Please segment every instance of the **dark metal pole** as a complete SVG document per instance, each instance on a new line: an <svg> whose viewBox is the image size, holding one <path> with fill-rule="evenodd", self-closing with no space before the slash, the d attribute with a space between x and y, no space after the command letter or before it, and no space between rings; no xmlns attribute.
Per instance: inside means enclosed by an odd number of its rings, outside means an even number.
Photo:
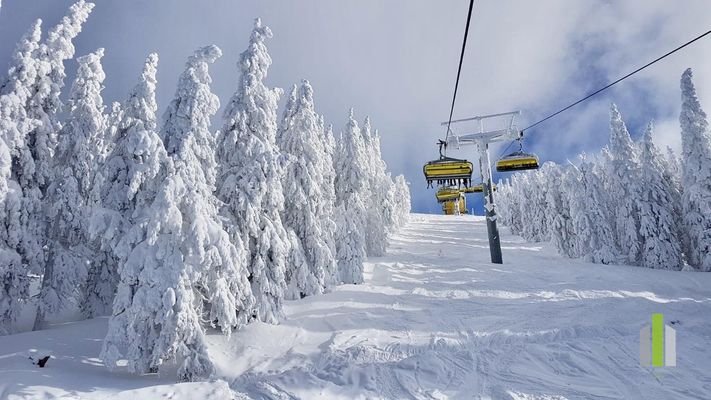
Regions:
<svg viewBox="0 0 711 400"><path fill-rule="evenodd" d="M496 213L493 193L492 178L488 148L488 143L482 141L479 145L480 155L480 168L482 177L483 191L485 202L485 212L487 227L489 246L492 263L499 264L503 264L499 233L497 226L497 217Z"/></svg>

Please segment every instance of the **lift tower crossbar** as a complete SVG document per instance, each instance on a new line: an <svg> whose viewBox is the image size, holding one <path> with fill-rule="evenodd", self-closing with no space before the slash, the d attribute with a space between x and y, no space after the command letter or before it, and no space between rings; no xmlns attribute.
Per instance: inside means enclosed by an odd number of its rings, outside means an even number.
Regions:
<svg viewBox="0 0 711 400"><path fill-rule="evenodd" d="M479 132L458 135L452 132L447 136L446 146L453 145L458 148L469 145L477 145L480 157L480 167L485 205L485 209L489 246L492 263L500 264L503 262L499 234L497 224L497 218L493 193L492 176L489 154L489 143L520 139L523 133L518 131L514 124L515 117L520 115L520 111L509 112L477 116L451 121L452 124L470 121L475 121L479 123ZM500 118L507 117L507 125L502 129L485 131L483 121L489 119ZM448 125L448 121L441 124Z"/></svg>

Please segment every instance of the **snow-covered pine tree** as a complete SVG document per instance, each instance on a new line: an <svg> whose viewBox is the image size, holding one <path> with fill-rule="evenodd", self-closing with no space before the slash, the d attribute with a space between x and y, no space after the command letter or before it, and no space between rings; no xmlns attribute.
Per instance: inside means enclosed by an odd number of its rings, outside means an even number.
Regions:
<svg viewBox="0 0 711 400"><path fill-rule="evenodd" d="M62 106L60 98L65 76L64 61L74 56L74 48L72 41L78 34L95 5L81 0L70 7L69 12L49 33L46 40L34 51L33 63L36 73L35 80L29 90L26 108L26 117L35 122L22 142L22 147L13 152L13 176L23 189L22 214L22 236L21 247L19 252L31 271L41 273L45 262L45 239L47 228L47 220L43 213L42 202L53 174L51 160L55 150L57 133L61 127L59 116Z"/></svg>
<svg viewBox="0 0 711 400"><path fill-rule="evenodd" d="M683 192L682 198L684 233L685 231L684 248L689 265L703 271L711 271L711 133L706 114L701 107L692 80L692 69L687 69L683 74L681 80L681 92L682 104L680 116L682 143L682 155L681 159Z"/></svg>
<svg viewBox="0 0 711 400"><path fill-rule="evenodd" d="M366 117L361 127L363 158L365 169L365 179L362 199L366 209L365 231L366 245L366 254L370 256L384 256L387 245L388 228L384 219L385 215L384 208L387 203L387 197L389 187L385 187L386 172L380 155L379 140L377 144L378 148L376 153L376 145L371 128L370 118Z"/></svg>
<svg viewBox="0 0 711 400"><path fill-rule="evenodd" d="M394 189L395 185L391 175L387 170L387 165L382 157L381 144L381 137L379 131L376 129L371 137L371 144L373 155L373 163L375 174L377 177L377 189L375 193L379 199L378 206L383 222L386 233L392 232L395 228L394 216L395 200L395 193Z"/></svg>
<svg viewBox="0 0 711 400"><path fill-rule="evenodd" d="M109 321L109 326L102 350L101 357L109 368L113 367L131 340L127 331L134 316L130 312L139 283L143 281L136 266L140 259L137 253L129 263L129 259L144 237L145 228L149 217L160 218L169 216L152 214L151 205L156 197L157 188L155 183L167 176L166 170L169 159L156 129L156 116L157 106L155 98L158 55L150 54L145 62L139 82L133 89L124 104L124 113L116 135L116 144L97 177L97 184L100 188L101 208L94 211L91 223L92 235L100 239L102 249L113 257L114 274L118 275L118 283L113 304L113 314Z"/></svg>
<svg viewBox="0 0 711 400"><path fill-rule="evenodd" d="M37 20L30 29L22 38L16 47L6 81L0 87L0 223L0 288L0 335L10 333L23 305L29 300L29 279L27 266L18 252L30 249L23 240L23 222L27 220L28 212L22 208L22 190L12 175L12 159L24 146L24 141L27 133L36 127L38 122L27 117L26 106L37 75L35 53L39 46L41 21ZM34 251L41 251L38 243L34 243Z"/></svg>
<svg viewBox="0 0 711 400"><path fill-rule="evenodd" d="M552 242L560 254L570 257L577 257L576 238L576 234L571 214L569 190L565 187L575 181L570 175L574 173L571 169L572 167L559 166L560 167L551 170L546 179L547 193L546 200L548 205L546 222L548 223Z"/></svg>
<svg viewBox="0 0 711 400"><path fill-rule="evenodd" d="M606 202L602 200L602 189L597 175L600 171L596 167L595 163L589 160L585 154L581 154L579 165L570 167L564 189L568 196L571 221L575 233L573 248L577 257L584 257L587 261L605 264L615 262L612 224L608 224L610 220L603 207Z"/></svg>
<svg viewBox="0 0 711 400"><path fill-rule="evenodd" d="M327 153L323 122L315 111L312 88L308 81L303 81L299 87L294 86L285 109L277 141L281 151L290 160L282 180L284 191L285 206L281 216L285 226L294 230L300 244L295 247L302 249L307 266L309 271L297 271L292 268L302 265L298 261L299 255L295 248L290 251L295 258L289 263L292 267L287 272L288 293L290 298L297 298L321 293L332 285L337 266L331 238L327 236L334 234L329 225L333 224L332 206L326 203L333 200L325 190L329 190L328 177L331 159Z"/></svg>
<svg viewBox="0 0 711 400"><path fill-rule="evenodd" d="M84 308L90 310L89 315L103 312L111 299L96 298L102 294L96 292L102 284L102 272L105 268L103 257L98 257L91 245L88 226L90 213L96 202L92 197L95 172L99 167L98 157L105 126L103 115L102 85L105 78L101 62L105 50L100 49L95 52L77 59L79 65L76 78L70 91L69 115L59 134L57 151L52 160L55 175L47 189L45 205L47 218L52 221L47 231L48 258L44 270L38 301L34 329L42 329L46 313L55 313L78 298L80 287L86 283L86 296L81 303ZM90 269L90 279L84 282Z"/></svg>
<svg viewBox="0 0 711 400"><path fill-rule="evenodd" d="M609 190L611 202L610 206L615 212L615 227L617 243L626 263L632 265L639 265L640 255L639 213L636 200L639 196L639 186L640 172L639 159L633 142L622 118L615 104L612 104L610 114L610 142L608 147L610 156L607 160L607 173L610 185Z"/></svg>
<svg viewBox="0 0 711 400"><path fill-rule="evenodd" d="M397 175L395 179L394 208L395 225L398 229L407 223L411 209L411 197L408 183L403 175Z"/></svg>
<svg viewBox="0 0 711 400"><path fill-rule="evenodd" d="M120 121L113 127L115 144L99 171L96 184L99 189L99 199L101 207L96 209L92 216L91 227L92 236L100 239L103 251L109 252L118 260L125 260L131 247L134 243L125 236L135 222L134 213L137 208L148 206L145 199L152 199L155 195L147 193L153 188L149 185L158 174L167 155L162 142L156 131L156 120L157 104L155 98L158 55L150 54L145 61L139 82L132 90L122 109Z"/></svg>
<svg viewBox="0 0 711 400"><path fill-rule="evenodd" d="M346 130L342 133L335 162L336 179L335 181L338 219L337 223L336 242L339 277L340 282L351 284L363 283L363 265L366 255L366 237L367 215L365 202L368 178L367 174L368 161L365 151L362 135L351 108Z"/></svg>
<svg viewBox="0 0 711 400"><path fill-rule="evenodd" d="M218 201L214 195L217 166L215 155L216 136L210 129L210 119L219 109L219 99L210 90L211 79L208 73L208 65L221 56L221 50L213 45L199 49L189 58L185 72L181 75L175 97L166 111L163 133L168 154L173 158L177 177L187 189L177 200L183 226L181 236L177 238L186 268L194 270L199 279L194 285L206 301L206 312L213 327L219 326L224 333L229 334L233 328L237 328L246 324L255 302L247 279L246 256L243 244L237 237L233 244L228 234L224 229L219 215Z"/></svg>
<svg viewBox="0 0 711 400"><path fill-rule="evenodd" d="M327 218L322 221L322 236L328 247L334 259L334 264L329 272L332 275L327 278L331 285L338 283L338 262L335 238L337 229L336 200L336 191L335 184L336 174L334 164L337 148L331 124L321 131L321 139L324 146L324 157L322 167L323 180L322 193L323 200L322 204L323 208L322 212ZM322 115L320 116L320 125L325 126Z"/></svg>
<svg viewBox="0 0 711 400"><path fill-rule="evenodd" d="M683 267L682 250L676 223L677 217L674 202L677 197L672 193L675 189L673 183L665 177L665 169L664 160L652 141L653 124L650 122L645 130L641 144L641 182L639 203L640 217L640 234L642 238L641 259L642 265L649 268L679 270Z"/></svg>
<svg viewBox="0 0 711 400"><path fill-rule="evenodd" d="M217 196L224 204L224 212L230 219L228 229L233 238L241 237L247 250L249 278L256 303L253 313L253 317L264 322L277 323L282 313L282 304L286 288L285 277L286 259L288 252L287 232L283 227L280 215L284 202L281 180L282 166L276 142L277 120L277 105L281 90L268 88L264 83L271 61L264 41L272 36L272 31L256 19L247 50L240 54L239 68L241 73L238 88L226 108L224 115L225 123L221 133L217 154L218 164Z"/></svg>
<svg viewBox="0 0 711 400"><path fill-rule="evenodd" d="M21 312L23 304L29 300L29 277L20 257L15 249L19 240L19 215L20 189L16 182L11 181L11 161L10 150L1 136L0 139L0 284L0 336L13 332L13 326Z"/></svg>

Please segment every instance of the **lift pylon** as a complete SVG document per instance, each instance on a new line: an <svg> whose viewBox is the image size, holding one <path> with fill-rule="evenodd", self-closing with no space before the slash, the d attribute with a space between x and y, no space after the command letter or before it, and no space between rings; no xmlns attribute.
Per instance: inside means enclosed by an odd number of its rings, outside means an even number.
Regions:
<svg viewBox="0 0 711 400"><path fill-rule="evenodd" d="M447 139L447 145L453 145L457 147L472 145L477 145L480 157L480 167L485 204L485 209L491 262L499 264L503 263L493 192L491 165L489 157L489 143L503 141L521 139L523 133L516 129L514 122L515 117L520 115L520 111L508 112L478 116L451 121L452 124L470 121L478 122L480 132L458 135L451 132ZM484 121L495 118L506 118L505 127L496 130L484 131ZM446 126L449 122L443 122L442 125Z"/></svg>

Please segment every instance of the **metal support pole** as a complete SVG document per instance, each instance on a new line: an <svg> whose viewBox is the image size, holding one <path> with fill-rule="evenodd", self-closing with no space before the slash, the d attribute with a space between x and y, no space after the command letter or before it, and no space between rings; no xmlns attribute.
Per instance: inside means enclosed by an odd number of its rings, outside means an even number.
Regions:
<svg viewBox="0 0 711 400"><path fill-rule="evenodd" d="M493 193L492 178L488 148L488 142L480 141L478 146L480 153L480 168L482 177L483 191L485 202L485 211L491 262L497 264L503 264L499 233L497 226L495 206Z"/></svg>

